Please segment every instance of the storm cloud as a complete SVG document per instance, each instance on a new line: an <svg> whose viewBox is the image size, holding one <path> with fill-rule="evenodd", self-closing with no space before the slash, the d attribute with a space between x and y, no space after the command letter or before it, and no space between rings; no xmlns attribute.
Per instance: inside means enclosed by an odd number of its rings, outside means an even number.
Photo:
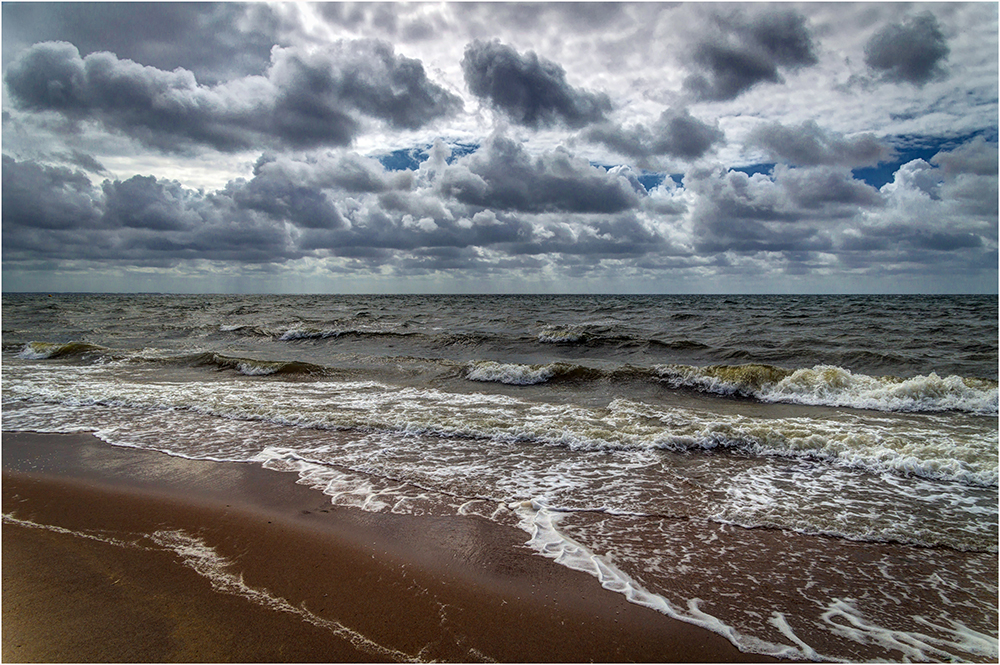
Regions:
<svg viewBox="0 0 1000 665"><path fill-rule="evenodd" d="M95 204L92 193L92 184L85 173L64 167L49 166L32 162L21 163L7 155L3 155L2 170L2 212L5 235L9 233L12 226L52 229L68 228L79 225L88 226L96 223L103 214L101 207Z"/></svg>
<svg viewBox="0 0 1000 665"><path fill-rule="evenodd" d="M235 256L244 237L249 251L244 260L280 261L325 249L336 255L362 255L385 258L384 250L416 251L434 247L501 246L512 243L530 253L553 251L584 253L598 246L603 251L622 252L622 235L640 234L646 244L655 242L651 232L617 213L640 208L640 200L627 177L594 167L562 150L533 160L521 152L515 142L497 136L479 153L442 167L441 172L397 173L383 171L377 162L352 153L330 153L319 159L299 160L261 156L250 180L236 179L215 192L196 192L174 181L144 175L92 186L82 172L4 158L4 247L11 250L25 246L17 229L44 226L73 232L48 238L61 255L70 254L80 233L98 233L108 240L76 248L80 258L112 255L137 260L140 247L150 250L151 260L217 257L220 244ZM483 186L472 193L461 188L471 179ZM45 207L32 203L45 191ZM570 213L578 217L547 217L559 213Z"/></svg>
<svg viewBox="0 0 1000 665"><path fill-rule="evenodd" d="M581 213L613 213L638 206L638 199L634 189L627 179L594 166L562 149L533 158L516 142L504 136L494 136L484 147L443 174L438 186L441 192L464 203L486 207L532 212L563 211Z"/></svg>
<svg viewBox="0 0 1000 665"><path fill-rule="evenodd" d="M767 10L748 18L738 12L731 14L719 14L714 17L716 28L713 37L696 43L691 59L696 72L685 80L685 88L701 100L729 100L737 97L759 83L779 83L783 81L779 70L813 65L818 61L813 40L804 17L792 10Z"/></svg>
<svg viewBox="0 0 1000 665"><path fill-rule="evenodd" d="M588 140L601 143L620 154L646 163L652 158L661 156L692 160L702 157L715 145L724 141L724 133L716 126L712 126L693 117L687 109L675 110L671 109L663 112L656 123L650 128L640 124L627 128L611 124L600 125L587 130L583 136Z"/></svg>
<svg viewBox="0 0 1000 665"><path fill-rule="evenodd" d="M561 123L574 129L603 120L612 107L610 99L606 94L575 88L568 84L564 69L557 64L539 57L530 51L523 55L496 40L485 42L477 40L467 45L462 63L465 80L471 92L518 124L534 128Z"/></svg>
<svg viewBox="0 0 1000 665"><path fill-rule="evenodd" d="M84 2L62 2L47 6L40 3L11 3L3 9L3 56L5 63L13 62L19 52L37 43L59 41L72 43L84 54L105 52L166 71L180 68L193 72L202 84L216 84L222 81L260 73L269 65L271 48L280 43L283 21L272 6L262 3L247 6L236 3L138 2L116 3Z"/></svg>
<svg viewBox="0 0 1000 665"><path fill-rule="evenodd" d="M815 121L807 121L796 127L787 127L777 123L765 123L757 126L748 136L748 145L763 148L773 161L782 161L801 166L836 165L854 168L873 165L890 160L895 152L871 133L864 133L848 138L820 128Z"/></svg>
<svg viewBox="0 0 1000 665"><path fill-rule="evenodd" d="M865 47L865 63L885 80L909 83L920 86L945 74L944 62L949 52L949 48L935 16L928 11L900 22L887 25L872 37Z"/></svg>
<svg viewBox="0 0 1000 665"><path fill-rule="evenodd" d="M568 3L148 4L4 3L2 263L8 289L174 290L220 288L290 291L496 290L685 291L993 291L996 285L998 228L996 4L959 2L942 5L864 4Z"/></svg>
<svg viewBox="0 0 1000 665"><path fill-rule="evenodd" d="M250 179L236 179L214 192L195 191L171 180L142 175L92 186L83 172L4 157L4 256L11 262L46 257L168 267L190 259L279 265L305 259L350 261L358 269L411 271L422 274L459 269L489 273L502 263L560 266L560 270L585 272L606 261L629 261L646 267L695 265L712 255L720 266L778 256L787 270L805 270L822 256L857 262L863 252L989 253L996 229L996 145L980 141L905 165L881 192L854 178L846 166L822 165L795 168L778 164L770 174L751 174L716 167L690 171L682 187L670 180L648 191L628 168L598 168L562 149L530 157L518 142L498 133L475 152L449 160L448 148L439 141L417 171L386 172L376 160L339 150L305 158L261 155Z"/></svg>
<svg viewBox="0 0 1000 665"><path fill-rule="evenodd" d="M274 47L267 75L246 77L214 86L201 86L191 72L179 68L169 72L118 58L113 53L101 52L82 57L74 45L60 41L33 45L6 70L5 81L16 103L21 109L57 112L75 120L93 119L165 151L191 145L202 145L226 152L270 144L297 146L348 145L362 132L364 119L378 119L393 127L411 129L458 111L462 101L428 79L420 62L394 54L391 45L369 40L333 43L314 51Z"/></svg>

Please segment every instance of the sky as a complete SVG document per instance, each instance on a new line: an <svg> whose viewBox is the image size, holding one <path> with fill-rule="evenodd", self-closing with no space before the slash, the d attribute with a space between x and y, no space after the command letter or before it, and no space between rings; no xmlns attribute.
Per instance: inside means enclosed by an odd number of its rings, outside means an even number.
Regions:
<svg viewBox="0 0 1000 665"><path fill-rule="evenodd" d="M2 3L2 287L4 291L403 293L998 293L998 3L976 3L276 3Z"/></svg>

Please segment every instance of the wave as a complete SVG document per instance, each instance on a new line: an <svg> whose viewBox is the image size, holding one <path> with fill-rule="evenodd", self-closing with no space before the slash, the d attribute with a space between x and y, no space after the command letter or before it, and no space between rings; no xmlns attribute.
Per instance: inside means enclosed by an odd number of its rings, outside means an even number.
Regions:
<svg viewBox="0 0 1000 665"><path fill-rule="evenodd" d="M194 356L192 364L204 366L214 366L222 370L231 369L247 376L262 376L278 374L292 374L321 375L327 373L327 368L309 363L297 361L268 361L249 358L232 357L214 353L206 353Z"/></svg>
<svg viewBox="0 0 1000 665"><path fill-rule="evenodd" d="M466 376L469 380L483 382L494 382L511 385L531 385L548 382L557 372L556 364L540 365L527 365L486 361L477 361L470 364Z"/></svg>
<svg viewBox="0 0 1000 665"><path fill-rule="evenodd" d="M234 370L247 376L262 376L278 374L328 375L334 373L330 368L302 361L276 361L226 355L210 352L176 355L166 352L149 349L131 352L114 351L98 345L81 342L57 343L31 342L20 347L18 357L28 360L35 360L77 357L100 364L107 362L123 362L128 364L145 363L187 366L213 366L220 370Z"/></svg>
<svg viewBox="0 0 1000 665"><path fill-rule="evenodd" d="M323 339L340 337L345 334L345 331L328 329L324 330L312 328L290 328L278 336L279 341L289 341L309 339Z"/></svg>
<svg viewBox="0 0 1000 665"><path fill-rule="evenodd" d="M84 356L89 354L102 355L110 350L99 345L76 341L65 343L53 343L33 341L24 345L18 355L22 358L32 360L58 358L74 356Z"/></svg>
<svg viewBox="0 0 1000 665"><path fill-rule="evenodd" d="M641 337L625 334L618 334L613 328L603 327L588 329L572 326L568 327L548 326L539 333L536 338L539 343L546 344L571 346L576 345L594 348L610 347L619 348L648 348L672 351L701 351L713 349L710 345L690 339L681 339L666 341L654 338Z"/></svg>
<svg viewBox="0 0 1000 665"><path fill-rule="evenodd" d="M484 382L492 382L510 385L532 385L546 383L555 378L581 379L586 380L600 377L606 374L600 370L569 363L555 363L531 365L480 360L469 363L466 369L466 378L473 381Z"/></svg>
<svg viewBox="0 0 1000 665"><path fill-rule="evenodd" d="M908 378L889 376L876 377L853 372L839 366L821 365L793 370L763 364L747 364L738 366L718 365L700 367L681 365L662 365L654 367L661 379L672 388L688 388L710 393L750 397L766 402L857 408L884 411L920 412L957 411L986 415L996 414L998 410L998 382L952 375L943 378L934 373Z"/></svg>
<svg viewBox="0 0 1000 665"><path fill-rule="evenodd" d="M844 414L835 419L824 417L767 418L663 406L619 398L600 409L567 403L529 402L510 396L485 393L450 393L431 388L400 387L371 381L329 380L302 382L253 382L242 386L238 402L218 398L234 388L229 383L217 381L156 384L123 382L113 366L103 365L66 367L62 372L37 373L27 366L5 369L4 402L26 400L77 405L106 404L144 408L185 409L220 417L317 428L391 432L562 447L576 451L610 452L635 450L732 451L753 456L805 458L865 471L989 486L997 484L996 431L986 423L979 424L904 415ZM201 362L249 374L318 372L314 365L258 362L206 353Z"/></svg>
<svg viewBox="0 0 1000 665"><path fill-rule="evenodd" d="M279 341L310 340L349 337L358 337L362 338L369 337L377 338L392 337L407 337L417 333L386 330L354 329L320 329L308 327L300 327L286 330L278 336Z"/></svg>
<svg viewBox="0 0 1000 665"><path fill-rule="evenodd" d="M236 324L227 325L223 324L218 327L219 332L234 334L238 336L253 337L274 337L277 333L269 329L254 325Z"/></svg>
<svg viewBox="0 0 1000 665"><path fill-rule="evenodd" d="M573 344L585 341L589 338L585 332L574 328L566 328L551 326L546 328L538 334L537 338L540 343L553 344Z"/></svg>
<svg viewBox="0 0 1000 665"><path fill-rule="evenodd" d="M391 330L347 327L341 328L324 328L302 325L283 328L270 328L247 324L222 324L216 329L220 332L244 337L274 339L284 342L293 342L303 340L315 340L334 339L346 337L404 337L416 334L411 332L403 332Z"/></svg>
<svg viewBox="0 0 1000 665"><path fill-rule="evenodd" d="M818 365L808 368L790 369L762 363L702 366L669 364L646 367L625 364L612 368L597 368L564 361L536 364L511 363L491 360L474 360L465 364L464 378L476 382L526 386L562 381L650 382L673 389L752 399L767 403L781 403L898 412L937 412L954 411L980 415L996 415L998 411L998 383L992 380L931 373L907 378L892 376L871 376L834 365ZM59 343L33 341L23 345L4 344L4 352L16 352L21 359L33 360L61 358L100 363L112 361L165 363L235 370L247 376L286 375L314 375L331 376L338 373L337 368L298 360L267 360L205 352L177 356L148 349L130 352L115 351L99 345L78 341ZM283 333L282 340L311 339L340 335L409 335L414 333L343 331L339 332L295 329ZM452 335L445 337L449 344L478 344L482 339ZM407 357L411 361L425 361L436 367L452 364L442 359ZM376 364L379 356L369 359Z"/></svg>
<svg viewBox="0 0 1000 665"><path fill-rule="evenodd" d="M568 379L579 381L605 380L626 381L644 380L661 382L673 389L689 389L712 394L749 398L764 402L855 408L880 411L911 412L958 411L981 415L992 415L998 413L998 387L995 381L955 376L940 377L935 373L905 379L891 376L875 377L850 371L841 367L823 365L792 370L765 364L695 366L683 365L657 365L650 369L627 365L611 370L598 369L572 363L524 364L480 360L468 363L465 377L472 381L519 385L533 385Z"/></svg>

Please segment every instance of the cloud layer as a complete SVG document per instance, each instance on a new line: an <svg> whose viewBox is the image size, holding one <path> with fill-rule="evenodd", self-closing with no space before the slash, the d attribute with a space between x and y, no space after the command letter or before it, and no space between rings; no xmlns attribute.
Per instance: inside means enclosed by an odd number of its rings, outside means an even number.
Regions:
<svg viewBox="0 0 1000 665"><path fill-rule="evenodd" d="M448 290L448 283L557 290L995 290L997 263L997 10L987 4L905 5L530 4L94 5L93 16L68 3L44 6L4 4L3 268L9 288L31 288L35 280L104 276L154 275L163 289L191 288L180 276L273 275L254 289L409 289L414 282Z"/></svg>
<svg viewBox="0 0 1000 665"><path fill-rule="evenodd" d="M457 267L486 275L502 263L531 259L535 267L566 273L583 258L592 264L627 261L656 271L714 263L769 259L804 270L820 264L828 269L945 269L956 261L984 261L995 250L997 229L997 147L982 140L902 166L892 182L877 190L853 178L847 167L825 164L794 168L778 164L768 176L716 168L692 171L679 188L672 180L647 191L629 170L598 168L562 149L532 158L507 136L495 135L475 153L448 162L448 147L439 142L417 172L386 172L376 160L337 150L304 160L286 157L260 159L250 180L236 179L220 190L202 193L149 175L91 185L84 172L3 158L4 260L25 260L42 257L168 267L189 259L278 263L310 258L369 272L441 271Z"/></svg>

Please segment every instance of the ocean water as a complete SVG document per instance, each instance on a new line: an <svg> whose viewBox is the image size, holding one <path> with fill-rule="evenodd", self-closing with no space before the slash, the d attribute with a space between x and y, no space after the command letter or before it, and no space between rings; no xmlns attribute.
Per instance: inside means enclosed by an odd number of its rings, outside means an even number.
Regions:
<svg viewBox="0 0 1000 665"><path fill-rule="evenodd" d="M528 551L593 575L597 584L665 614L721 633L742 650L790 658L846 661L997 660L998 444L998 316L996 296L227 296L4 294L3 299L2 413L4 430L91 431L106 442L199 459L247 461L291 473L338 505L405 514L464 514L522 528Z"/></svg>

